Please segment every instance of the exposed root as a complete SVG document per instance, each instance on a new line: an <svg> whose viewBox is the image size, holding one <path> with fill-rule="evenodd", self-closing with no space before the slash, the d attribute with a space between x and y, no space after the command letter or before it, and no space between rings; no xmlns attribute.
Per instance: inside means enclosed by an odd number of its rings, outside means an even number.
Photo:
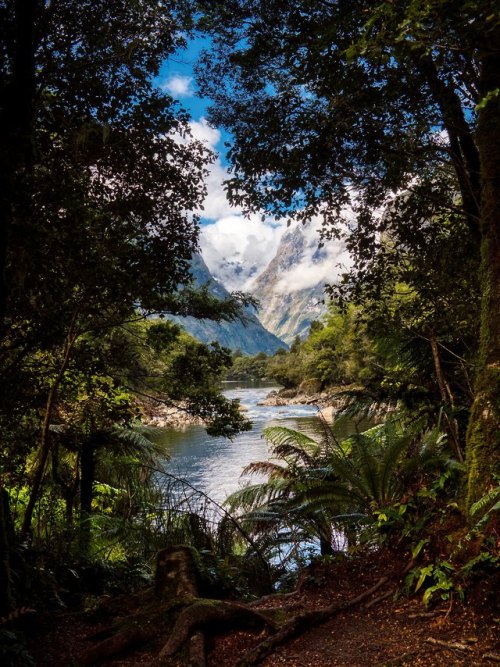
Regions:
<svg viewBox="0 0 500 667"><path fill-rule="evenodd" d="M199 600L183 610L179 616L167 642L158 655L160 663L175 654L189 638L193 631L211 624L217 624L217 628L244 625L260 624L273 627L271 620L262 613L252 609L246 605L215 600Z"/></svg>
<svg viewBox="0 0 500 667"><path fill-rule="evenodd" d="M336 604L336 603L324 608L309 612L304 612L295 616L283 626L280 630L270 637L262 642L245 656L243 660L238 663L237 667L249 667L262 664L263 660L274 651L277 647L298 636L313 626L319 625L330 619L339 613L352 607L358 604L369 597L388 581L388 577L382 577L375 585L355 598L345 603Z"/></svg>
<svg viewBox="0 0 500 667"><path fill-rule="evenodd" d="M124 652L145 643L154 636L154 628L146 630L138 624L109 637L87 651L80 661L81 666L91 665Z"/></svg>
<svg viewBox="0 0 500 667"><path fill-rule="evenodd" d="M385 599L394 595L395 591L394 589L391 589L370 601L366 603L363 607L366 610L374 606Z"/></svg>
<svg viewBox="0 0 500 667"><path fill-rule="evenodd" d="M461 642L449 642L429 637L426 641L429 643L436 645L445 649L451 650L455 651L455 650L467 652L474 652L473 648Z"/></svg>

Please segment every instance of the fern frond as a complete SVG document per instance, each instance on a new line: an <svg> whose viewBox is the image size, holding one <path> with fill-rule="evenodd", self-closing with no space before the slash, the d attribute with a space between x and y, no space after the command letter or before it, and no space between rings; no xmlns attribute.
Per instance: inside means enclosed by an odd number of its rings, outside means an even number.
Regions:
<svg viewBox="0 0 500 667"><path fill-rule="evenodd" d="M500 511L500 485L497 485L488 492L481 497L481 498L471 505L470 512L472 518L478 514L483 513L485 509L493 503L492 507L488 510L489 512L496 511Z"/></svg>
<svg viewBox="0 0 500 667"><path fill-rule="evenodd" d="M263 431L264 438L271 444L273 453L276 453L279 458L280 454L276 451L285 448L281 451L286 451L286 448L290 448L290 455L296 455L300 460L300 457L314 457L319 454L321 447L315 440L305 434L295 430L279 426L265 428Z"/></svg>
<svg viewBox="0 0 500 667"><path fill-rule="evenodd" d="M271 478L290 478L292 474L288 467L269 461L259 461L248 464L242 471L242 475L259 474L267 474Z"/></svg>

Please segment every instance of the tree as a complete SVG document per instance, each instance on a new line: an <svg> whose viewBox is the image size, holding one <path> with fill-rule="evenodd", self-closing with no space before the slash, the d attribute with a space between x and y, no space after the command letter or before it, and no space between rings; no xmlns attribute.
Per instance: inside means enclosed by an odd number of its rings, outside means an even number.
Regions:
<svg viewBox="0 0 500 667"><path fill-rule="evenodd" d="M347 209L347 242L361 274L371 256L377 234L384 231L386 218L378 212L389 207L396 193L407 192L404 220L417 228L434 217L459 210L468 227L471 239L481 249L481 327L474 402L467 432L468 504L490 487L499 461L500 259L499 227L500 121L500 14L495 0L439 0L372 3L331 1L287 3L239 0L229 3L201 3L205 13L201 24L213 37L213 51L205 53L198 71L203 91L214 99L210 120L229 129L235 141L229 153L234 171L226 186L231 200L251 210L265 209L279 215L293 215L303 220L319 214L325 221L324 238L342 233L338 223ZM352 225L352 212L358 224Z"/></svg>
<svg viewBox="0 0 500 667"><path fill-rule="evenodd" d="M30 466L32 488L25 512L24 533L29 531L33 512L45 478L53 444L52 428L61 418L62 405L70 403L77 385L96 401L103 382L112 394L121 384L109 368L96 370L105 355L92 354L92 348L106 347L106 336L130 321L161 313L230 319L237 316L243 296L221 302L192 285L189 260L198 249L198 216L194 213L201 205L205 194L204 177L212 156L204 145L191 139L188 116L174 99L153 84L162 62L185 42L182 31L190 28L190 18L183 2L65 0L0 0L0 347L2 453L9 470L14 458L21 476ZM227 419L230 435L242 421L234 405L226 403L212 388L203 405L204 416L215 419L221 429ZM220 355L207 351L205 357L216 367L211 376L221 368ZM111 426L112 412L103 416L103 426L93 425L94 432ZM94 444L81 449L89 453L88 468L91 473ZM81 441L93 443L90 426ZM88 507L90 494L83 499Z"/></svg>
<svg viewBox="0 0 500 667"><path fill-rule="evenodd" d="M299 534L299 541L310 534L319 539L322 555L332 554L333 529L345 531L352 539L364 530L371 533L379 515L385 516L385 520L403 504L418 498L418 493L437 471L442 471L446 465L453 466L442 449L446 437L436 429L425 431L420 421L406 422L390 419L383 424L353 435L339 443L326 426L323 437L317 442L303 433L279 426L266 428L263 435L269 443L273 460L253 463L246 467L245 473L267 474L267 481L244 487L232 494L227 501L231 509L243 512L240 516L246 528L257 533L277 529L278 534L285 528L295 527L291 534Z"/></svg>

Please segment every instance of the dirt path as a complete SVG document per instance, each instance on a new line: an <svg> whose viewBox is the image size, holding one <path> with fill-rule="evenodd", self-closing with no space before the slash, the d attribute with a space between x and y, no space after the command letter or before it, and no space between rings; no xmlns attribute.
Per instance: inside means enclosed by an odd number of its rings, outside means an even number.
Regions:
<svg viewBox="0 0 500 667"><path fill-rule="evenodd" d="M264 667L283 665L290 667L366 667L427 666L490 665L500 664L499 613L494 607L497 598L493 581L478 582L467 604L455 600L443 602L430 610L424 609L419 598L393 597L394 578L378 590L370 599L379 598L391 590L391 595L370 606L358 605L317 627L313 627L297 638L278 648L260 664ZM256 609L285 607L289 613L300 613L351 599L374 584L382 573L386 574L390 564L379 558L377 562L372 559L329 566L317 566L311 569L301 591L283 600L278 597L262 602ZM38 636L34 637L31 648L40 667L66 667L79 664L79 659L91 644L90 637L99 630L100 625L75 616L61 616L58 620L50 619L40 623ZM266 637L265 631L233 631L221 636L214 627L209 634L207 667L235 667L246 654ZM165 640L159 631L158 639L139 650L100 664L115 667L154 665L156 657ZM174 659L172 667L182 664Z"/></svg>

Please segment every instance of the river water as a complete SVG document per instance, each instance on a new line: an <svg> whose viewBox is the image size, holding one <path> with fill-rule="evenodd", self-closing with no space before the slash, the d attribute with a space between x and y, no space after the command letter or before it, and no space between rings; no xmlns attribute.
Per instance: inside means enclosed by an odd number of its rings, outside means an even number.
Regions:
<svg viewBox="0 0 500 667"><path fill-rule="evenodd" d="M318 416L318 408L309 405L265 406L258 405L276 385L268 382L227 382L223 392L226 397L232 399L239 399L253 425L252 430L239 435L231 441L221 437L209 437L203 427L191 425L183 429L162 429L161 435L156 438L164 444L171 458L165 465L166 471L184 479L214 500L220 503L231 493L251 481L261 481L254 477L241 477L242 469L251 462L269 459L268 446L262 435L262 431L266 426L279 425L305 432L313 437L320 434L324 427Z"/></svg>

